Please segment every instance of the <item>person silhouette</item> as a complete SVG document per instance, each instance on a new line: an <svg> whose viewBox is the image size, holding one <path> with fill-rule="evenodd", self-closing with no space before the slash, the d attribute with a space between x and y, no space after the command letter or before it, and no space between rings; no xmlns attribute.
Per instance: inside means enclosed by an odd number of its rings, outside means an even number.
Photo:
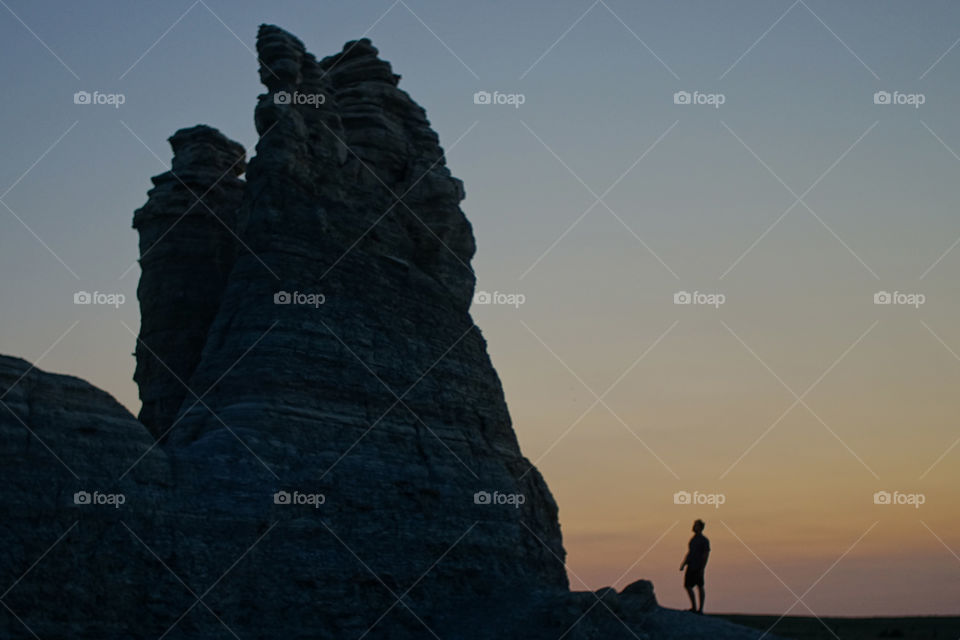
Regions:
<svg viewBox="0 0 960 640"><path fill-rule="evenodd" d="M695 535L689 540L688 551L681 566L680 571L686 570L684 578L684 586L690 599L691 607L689 611L702 614L705 596L704 583L704 571L710 551L709 541L702 533L705 523L698 518L693 524L692 530ZM693 588L698 587L700 603L698 608Z"/></svg>

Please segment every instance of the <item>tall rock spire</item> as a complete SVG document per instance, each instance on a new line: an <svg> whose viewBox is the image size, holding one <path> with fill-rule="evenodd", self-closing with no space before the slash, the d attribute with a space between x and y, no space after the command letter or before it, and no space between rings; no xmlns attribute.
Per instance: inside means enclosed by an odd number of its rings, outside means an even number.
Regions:
<svg viewBox="0 0 960 640"><path fill-rule="evenodd" d="M307 515L300 525L313 527L317 554L339 545L324 526L343 535L355 552L405 585L412 584L447 547L462 538L444 558L444 569L423 578L426 591L460 597L486 590L567 587L557 507L539 472L521 455L498 377L487 354L485 341L468 313L475 278L468 265L475 248L469 224L458 206L464 190L445 166L443 153L422 109L396 86L397 78L367 39L346 44L342 53L318 62L293 35L266 25L259 31L260 76L267 88L255 111L261 139L247 170L247 182L237 228L243 246L229 276L189 386L197 392L209 390L201 405L186 396L169 437L171 447L202 449L249 464L255 455L290 488L322 486L331 507ZM325 574L346 579L355 567L350 555L321 562ZM509 504L485 504L484 493L517 497ZM257 482L271 479L263 466L250 469Z"/></svg>
<svg viewBox="0 0 960 640"><path fill-rule="evenodd" d="M140 264L142 272L138 288L141 316L140 338L136 347L137 367L134 377L139 386L142 405L139 419L157 437L161 437L172 424L187 392L183 381L189 379L199 361L210 323L219 307L221 295L237 254L234 227L245 184L239 177L245 171L245 148L207 125L178 130L169 140L174 153L171 170L154 177L147 203L135 212L133 226L140 234Z"/></svg>

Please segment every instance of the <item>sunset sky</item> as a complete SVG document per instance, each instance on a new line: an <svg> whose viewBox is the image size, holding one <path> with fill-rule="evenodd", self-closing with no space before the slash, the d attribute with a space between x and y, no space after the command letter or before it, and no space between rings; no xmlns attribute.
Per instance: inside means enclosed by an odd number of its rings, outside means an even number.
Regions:
<svg viewBox="0 0 960 640"><path fill-rule="evenodd" d="M5 90L0 195L0 352L37 362L41 369L79 376L112 393L135 414L139 409L132 351L139 324L134 210L145 202L150 177L169 168L167 137L179 128L206 122L252 150L256 140L252 114L260 87L252 44L262 21L293 30L318 57L338 52L345 41L367 35L402 76L401 85L425 108L468 195L462 206L477 235L477 290L523 295L523 305L474 305L472 315L488 341L523 451L543 473L559 505L572 587L594 589L649 577L664 606L687 606L678 570L694 518L704 518L713 551L707 571L707 608L714 611L814 615L960 614L960 395L960 217L956 213L960 187L960 6L948 1L831 3L824 0L633 2L609 0L458 3L406 0L348 3L231 1L36 3L6 0L0 10ZM123 293L120 309L72 304L76 290ZM122 106L74 104L77 91L123 94ZM720 505L675 505L677 491L724 496ZM920 506L873 503L877 491L922 496ZM475 92L523 95L522 104L475 104ZM714 297L721 305L674 304L679 291ZM675 93L684 92L722 104L675 104ZM893 304L874 304L877 292L899 293Z"/></svg>

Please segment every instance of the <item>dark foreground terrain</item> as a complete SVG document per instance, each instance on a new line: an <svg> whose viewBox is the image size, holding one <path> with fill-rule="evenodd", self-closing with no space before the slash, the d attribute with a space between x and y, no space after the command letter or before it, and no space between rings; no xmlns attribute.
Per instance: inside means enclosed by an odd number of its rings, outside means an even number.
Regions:
<svg viewBox="0 0 960 640"><path fill-rule="evenodd" d="M865 618L821 618L821 622L812 617L792 616L785 617L778 621L776 616L750 615L721 615L716 616L737 624L774 633L779 636L796 640L818 640L822 639L863 640L898 638L914 640L955 639L960 638L960 617L887 617Z"/></svg>

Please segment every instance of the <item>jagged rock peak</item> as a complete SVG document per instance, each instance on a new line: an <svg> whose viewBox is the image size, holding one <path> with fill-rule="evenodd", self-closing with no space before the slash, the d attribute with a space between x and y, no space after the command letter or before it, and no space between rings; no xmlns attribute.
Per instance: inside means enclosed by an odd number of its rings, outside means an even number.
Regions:
<svg viewBox="0 0 960 640"><path fill-rule="evenodd" d="M258 58L261 64L260 71L260 79L270 90L276 90L286 84L298 84L301 80L301 67L303 59L308 56L304 44L296 37L284 30L273 25L262 24L259 28L257 38L257 46Z"/></svg>
<svg viewBox="0 0 960 640"><path fill-rule="evenodd" d="M379 51L367 37L359 40L347 42L340 53L325 58L320 61L320 66L327 74L336 69L340 78L346 78L351 81L366 80L380 80L392 85L396 86L402 76L393 73L390 63L379 58Z"/></svg>
<svg viewBox="0 0 960 640"><path fill-rule="evenodd" d="M285 205L250 207L241 212L238 231L259 255L279 242L288 248L294 243L306 243L316 251L319 240L305 237L303 229L316 228L327 240L341 234L336 243L344 245L330 257L331 261L358 238L357 250L382 255L415 267L444 286L452 295L448 301L464 310L470 306L475 279L469 264L476 250L471 225L458 206L465 196L462 182L450 174L443 151L422 107L397 85L400 76L393 73L390 63L380 59L369 38L347 42L339 53L318 62L298 38L275 26L261 25L257 45L261 63L260 77L269 92L260 96L254 118L261 137L247 176L251 190L264 197L279 180L290 186L275 196L287 200ZM288 206L294 193L304 193L303 207ZM290 235L290 229L297 229L295 239L279 236ZM273 227L282 218L281 228Z"/></svg>
<svg viewBox="0 0 960 640"><path fill-rule="evenodd" d="M174 153L171 170L176 174L195 170L199 168L225 173L230 170L236 176L242 175L246 168L246 151L243 145L228 138L215 128L203 124L178 130L168 140Z"/></svg>

